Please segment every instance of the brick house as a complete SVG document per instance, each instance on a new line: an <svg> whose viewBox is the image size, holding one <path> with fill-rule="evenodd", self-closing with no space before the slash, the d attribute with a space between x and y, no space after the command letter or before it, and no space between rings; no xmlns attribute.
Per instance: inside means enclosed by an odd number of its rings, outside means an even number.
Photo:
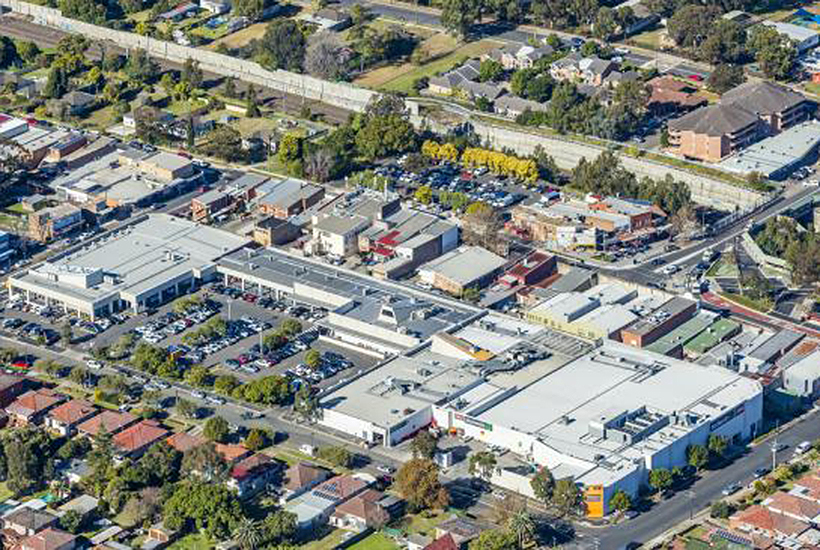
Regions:
<svg viewBox="0 0 820 550"><path fill-rule="evenodd" d="M66 397L50 389L42 388L41 389L29 391L21 395L6 407L5 411L9 416L10 421L19 425L40 424L43 420L46 414L52 409L65 401Z"/></svg>
<svg viewBox="0 0 820 550"><path fill-rule="evenodd" d="M62 436L72 436L76 433L76 429L79 424L89 419L98 413L98 409L93 405L85 400L77 399L73 399L54 408L47 412L45 418L45 424L47 428L58 433Z"/></svg>

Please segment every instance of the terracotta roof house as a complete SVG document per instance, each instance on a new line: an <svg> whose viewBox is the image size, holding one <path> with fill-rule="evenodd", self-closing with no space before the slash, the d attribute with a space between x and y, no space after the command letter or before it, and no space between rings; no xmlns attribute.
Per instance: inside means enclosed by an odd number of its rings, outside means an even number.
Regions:
<svg viewBox="0 0 820 550"><path fill-rule="evenodd" d="M113 445L117 448L122 456L137 458L143 455L151 445L167 437L170 432L154 421L144 420L114 435L112 441Z"/></svg>
<svg viewBox="0 0 820 550"><path fill-rule="evenodd" d="M368 528L378 528L386 524L390 520L390 515L380 504L385 495L381 492L373 489L367 489L339 505L329 519L330 524L338 528L361 532Z"/></svg>
<svg viewBox="0 0 820 550"><path fill-rule="evenodd" d="M747 533L765 535L772 538L780 536L785 537L795 537L807 530L810 526L806 523L783 514L772 511L762 505L753 505L745 510L738 512L729 518L729 524L731 529Z"/></svg>
<svg viewBox="0 0 820 550"><path fill-rule="evenodd" d="M303 462L299 462L290 467L286 472L284 476L284 492L281 500L284 502L302 494L329 478L332 474L329 470L313 464Z"/></svg>
<svg viewBox="0 0 820 550"><path fill-rule="evenodd" d="M459 550L459 547L456 543L451 534L449 533L439 538L438 538L426 546L425 545L424 550Z"/></svg>
<svg viewBox="0 0 820 550"><path fill-rule="evenodd" d="M224 460L230 464L236 463L236 462L249 457L253 452L241 445L237 444L221 444L217 443L215 446L217 453L221 455Z"/></svg>
<svg viewBox="0 0 820 550"><path fill-rule="evenodd" d="M816 523L820 512L820 504L814 501L791 494L783 492L776 492L761 503L771 511L783 514L792 518L809 523Z"/></svg>
<svg viewBox="0 0 820 550"><path fill-rule="evenodd" d="M58 433L62 436L73 436L76 431L76 426L98 413L98 409L93 405L87 401L79 399L73 399L52 409L46 414L45 421L45 425L50 429Z"/></svg>
<svg viewBox="0 0 820 550"><path fill-rule="evenodd" d="M179 452L184 453L206 443L206 439L202 437L192 435L186 432L179 432L172 435L166 439L166 443Z"/></svg>
<svg viewBox="0 0 820 550"><path fill-rule="evenodd" d="M682 156L709 162L715 162L758 141L764 134L762 123L756 114L740 105L719 103L698 109L669 122L667 126L669 137L669 151Z"/></svg>
<svg viewBox="0 0 820 550"><path fill-rule="evenodd" d="M20 550L74 550L76 542L76 536L64 531L52 528L49 528L37 534L24 539L20 544Z"/></svg>
<svg viewBox="0 0 820 550"><path fill-rule="evenodd" d="M20 376L5 374L0 374L0 407L6 408L16 397L20 395L29 388L30 384L28 379Z"/></svg>
<svg viewBox="0 0 820 550"><path fill-rule="evenodd" d="M281 463L264 454L256 453L244 459L239 462L232 468L228 482L228 487L236 491L240 498L246 498L256 493L273 481L275 476L281 471Z"/></svg>
<svg viewBox="0 0 820 550"><path fill-rule="evenodd" d="M57 517L47 512L23 506L3 517L3 525L4 529L9 529L22 536L31 536L39 532L56 524L58 520Z"/></svg>
<svg viewBox="0 0 820 550"><path fill-rule="evenodd" d="M816 502L820 503L820 475L814 474L810 475L807 475L794 482L793 487L790 493L804 498L810 499Z"/></svg>
<svg viewBox="0 0 820 550"><path fill-rule="evenodd" d="M765 122L770 133L778 133L807 119L810 113L809 103L804 96L787 87L763 80L746 82L724 93L721 98L721 104L733 104L741 106L756 115Z"/></svg>
<svg viewBox="0 0 820 550"><path fill-rule="evenodd" d="M6 412L9 416L10 420L21 425L34 424L39 424L43 419L47 412L61 403L66 400L66 397L50 389L42 388L37 390L29 391L21 395L5 408Z"/></svg>
<svg viewBox="0 0 820 550"><path fill-rule="evenodd" d="M707 100L693 84L680 80L669 75L654 78L648 82L651 92L648 102L648 108L655 113L660 114L689 111L707 104Z"/></svg>
<svg viewBox="0 0 820 550"><path fill-rule="evenodd" d="M106 410L78 425L77 429L80 434L95 437L102 429L110 434L115 434L137 422L138 418L130 413Z"/></svg>
<svg viewBox="0 0 820 550"><path fill-rule="evenodd" d="M436 538L440 538L448 534L452 536L453 539L459 547L465 546L482 532L487 529L487 526L466 518L455 517L439 524L436 528Z"/></svg>

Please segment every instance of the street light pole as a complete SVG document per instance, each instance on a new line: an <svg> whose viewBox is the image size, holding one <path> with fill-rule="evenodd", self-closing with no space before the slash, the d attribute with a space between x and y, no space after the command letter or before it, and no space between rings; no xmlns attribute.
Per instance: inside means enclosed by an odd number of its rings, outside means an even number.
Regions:
<svg viewBox="0 0 820 550"><path fill-rule="evenodd" d="M234 301L230 298L227 299L228 313L228 321L231 321L232 319L231 311L232 301Z"/></svg>

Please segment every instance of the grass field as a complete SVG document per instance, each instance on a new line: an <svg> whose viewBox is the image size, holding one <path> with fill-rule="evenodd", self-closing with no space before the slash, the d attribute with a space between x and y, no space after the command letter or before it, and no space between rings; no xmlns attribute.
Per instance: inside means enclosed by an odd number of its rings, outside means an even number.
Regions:
<svg viewBox="0 0 820 550"><path fill-rule="evenodd" d="M726 299L734 302L742 306L764 313L768 312L772 306L771 302L766 300L756 300L739 294L729 293L719 293L720 296Z"/></svg>
<svg viewBox="0 0 820 550"><path fill-rule="evenodd" d="M395 550L400 547L394 542L381 533L373 533L364 539L348 547L352 550Z"/></svg>
<svg viewBox="0 0 820 550"><path fill-rule="evenodd" d="M93 112L86 118L82 120L82 125L85 127L91 127L99 129L105 129L115 123L117 117L113 107L109 105Z"/></svg>
<svg viewBox="0 0 820 550"><path fill-rule="evenodd" d="M344 531L336 529L320 539L304 544L300 546L303 550L333 550L342 542L342 538Z"/></svg>
<svg viewBox="0 0 820 550"><path fill-rule="evenodd" d="M215 546L205 535L199 534L191 534L183 538L169 546L169 550L209 550L214 548Z"/></svg>
<svg viewBox="0 0 820 550"><path fill-rule="evenodd" d="M660 50L661 37L665 29L657 29L644 32L630 37L628 41L638 46L654 50Z"/></svg>
<svg viewBox="0 0 820 550"><path fill-rule="evenodd" d="M453 40L449 37L439 37L438 35L422 43L419 47L423 47L429 52L438 52L434 55L446 54L432 61L419 66L408 63L379 69L356 80L357 84L372 88L409 93L413 93L413 83L419 78L433 76L447 71L462 63L469 58L478 56L500 45L497 41L483 40L469 43L454 49L448 49L448 40ZM428 41L430 50L427 50Z"/></svg>
<svg viewBox="0 0 820 550"><path fill-rule="evenodd" d="M219 39L208 45L206 49L215 49L218 44L224 44L230 48L236 48L241 47L247 44L252 40L261 38L264 34L268 24L266 23L258 23Z"/></svg>

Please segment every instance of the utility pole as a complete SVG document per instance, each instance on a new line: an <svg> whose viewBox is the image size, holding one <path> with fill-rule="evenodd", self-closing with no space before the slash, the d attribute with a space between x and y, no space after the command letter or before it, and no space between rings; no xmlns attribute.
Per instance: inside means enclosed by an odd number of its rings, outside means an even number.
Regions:
<svg viewBox="0 0 820 550"><path fill-rule="evenodd" d="M694 500L696 495L694 491L693 490L689 490L685 493L689 500L689 512L690 512L689 516L690 522L693 518L694 512Z"/></svg>

